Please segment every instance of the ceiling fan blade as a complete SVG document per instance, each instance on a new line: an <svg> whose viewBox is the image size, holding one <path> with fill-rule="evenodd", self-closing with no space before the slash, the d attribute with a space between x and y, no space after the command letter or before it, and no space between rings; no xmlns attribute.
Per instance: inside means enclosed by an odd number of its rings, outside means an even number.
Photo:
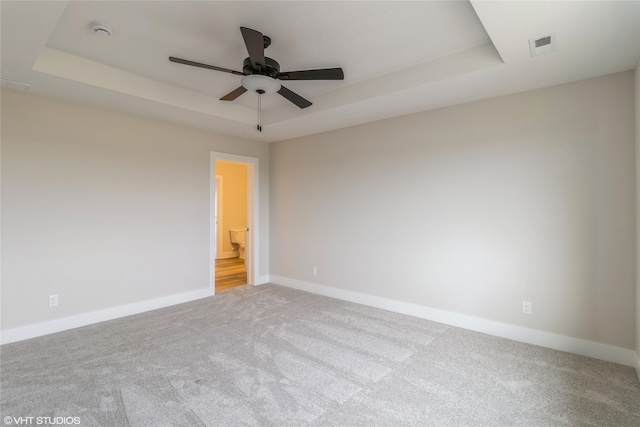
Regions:
<svg viewBox="0 0 640 427"><path fill-rule="evenodd" d="M256 69L261 70L264 68L265 62L264 49L265 51L263 34L255 30L244 27L240 28L252 65Z"/></svg>
<svg viewBox="0 0 640 427"><path fill-rule="evenodd" d="M227 101L232 101L234 100L247 91L247 89L242 86L241 86L236 89L221 98L220 99L220 100Z"/></svg>
<svg viewBox="0 0 640 427"><path fill-rule="evenodd" d="M294 92L283 86L282 85L278 93L296 105L301 109L306 108L312 105L312 103Z"/></svg>
<svg viewBox="0 0 640 427"><path fill-rule="evenodd" d="M326 69L305 70L282 72L275 77L281 80L344 80L344 74L342 68L328 68Z"/></svg>
<svg viewBox="0 0 640 427"><path fill-rule="evenodd" d="M224 68L200 63L187 60L174 57L168 57L171 62L203 68L224 72L233 74L238 75L244 75L244 73Z"/></svg>

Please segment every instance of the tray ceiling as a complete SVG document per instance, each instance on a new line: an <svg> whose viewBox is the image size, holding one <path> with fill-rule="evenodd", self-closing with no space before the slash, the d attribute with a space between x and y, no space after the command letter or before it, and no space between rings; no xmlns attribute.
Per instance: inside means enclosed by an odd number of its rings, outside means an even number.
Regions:
<svg viewBox="0 0 640 427"><path fill-rule="evenodd" d="M33 93L174 122L265 142L300 136L395 116L632 69L640 56L640 2L469 2L465 1L321 2L222 2L202 1L132 2L0 2L2 47L1 78L30 85ZM230 103L218 99L240 85L240 76L171 63L167 58L173 56L240 71L247 53L238 27L255 28L273 39L265 54L279 61L282 71L342 66L345 72L345 81L289 81L284 84L315 104L302 111L276 93L263 97L263 133L256 132L257 94L247 93ZM531 59L527 40L549 34L557 38L557 52ZM111 37L97 37L90 28L91 21L107 22L114 32Z"/></svg>

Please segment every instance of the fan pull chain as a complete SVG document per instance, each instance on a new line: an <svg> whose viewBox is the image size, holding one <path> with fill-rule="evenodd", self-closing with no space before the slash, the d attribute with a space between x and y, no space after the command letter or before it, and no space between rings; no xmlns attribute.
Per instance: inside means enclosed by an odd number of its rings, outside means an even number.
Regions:
<svg viewBox="0 0 640 427"><path fill-rule="evenodd" d="M258 90L258 119L257 130L260 132L262 132L261 120L261 103L262 91Z"/></svg>

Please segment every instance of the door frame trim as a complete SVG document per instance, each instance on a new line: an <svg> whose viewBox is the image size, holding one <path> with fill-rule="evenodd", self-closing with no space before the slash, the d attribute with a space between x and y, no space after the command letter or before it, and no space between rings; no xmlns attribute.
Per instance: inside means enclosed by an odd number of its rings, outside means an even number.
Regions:
<svg viewBox="0 0 640 427"><path fill-rule="evenodd" d="M216 161L218 160L241 163L248 165L247 188L247 225L249 229L246 235L246 242L245 259L248 285L259 285L258 269L259 261L259 183L259 158L211 151L210 156L210 189L209 242L210 248L209 263L210 273L209 278L211 292L215 295L215 260L217 239L216 234L215 214L216 182Z"/></svg>
<svg viewBox="0 0 640 427"><path fill-rule="evenodd" d="M213 229L216 234L215 239L216 244L214 248L214 259L219 259L223 244L222 228L223 222L223 206L222 202L223 198L223 177L219 175L215 175L215 183L217 192L214 199L213 199L217 206L217 209L214 208L214 221L216 221L216 225ZM215 214L217 210L217 216Z"/></svg>

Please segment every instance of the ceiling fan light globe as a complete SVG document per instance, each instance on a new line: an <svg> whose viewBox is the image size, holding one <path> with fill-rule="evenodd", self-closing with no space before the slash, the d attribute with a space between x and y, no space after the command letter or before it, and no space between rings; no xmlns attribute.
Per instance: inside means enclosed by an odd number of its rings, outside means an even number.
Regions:
<svg viewBox="0 0 640 427"><path fill-rule="evenodd" d="M254 92L263 91L263 93L268 94L275 93L279 91L282 85L276 80L270 77L262 75L255 74L253 75L249 75L242 78L241 81L242 86L248 90Z"/></svg>

